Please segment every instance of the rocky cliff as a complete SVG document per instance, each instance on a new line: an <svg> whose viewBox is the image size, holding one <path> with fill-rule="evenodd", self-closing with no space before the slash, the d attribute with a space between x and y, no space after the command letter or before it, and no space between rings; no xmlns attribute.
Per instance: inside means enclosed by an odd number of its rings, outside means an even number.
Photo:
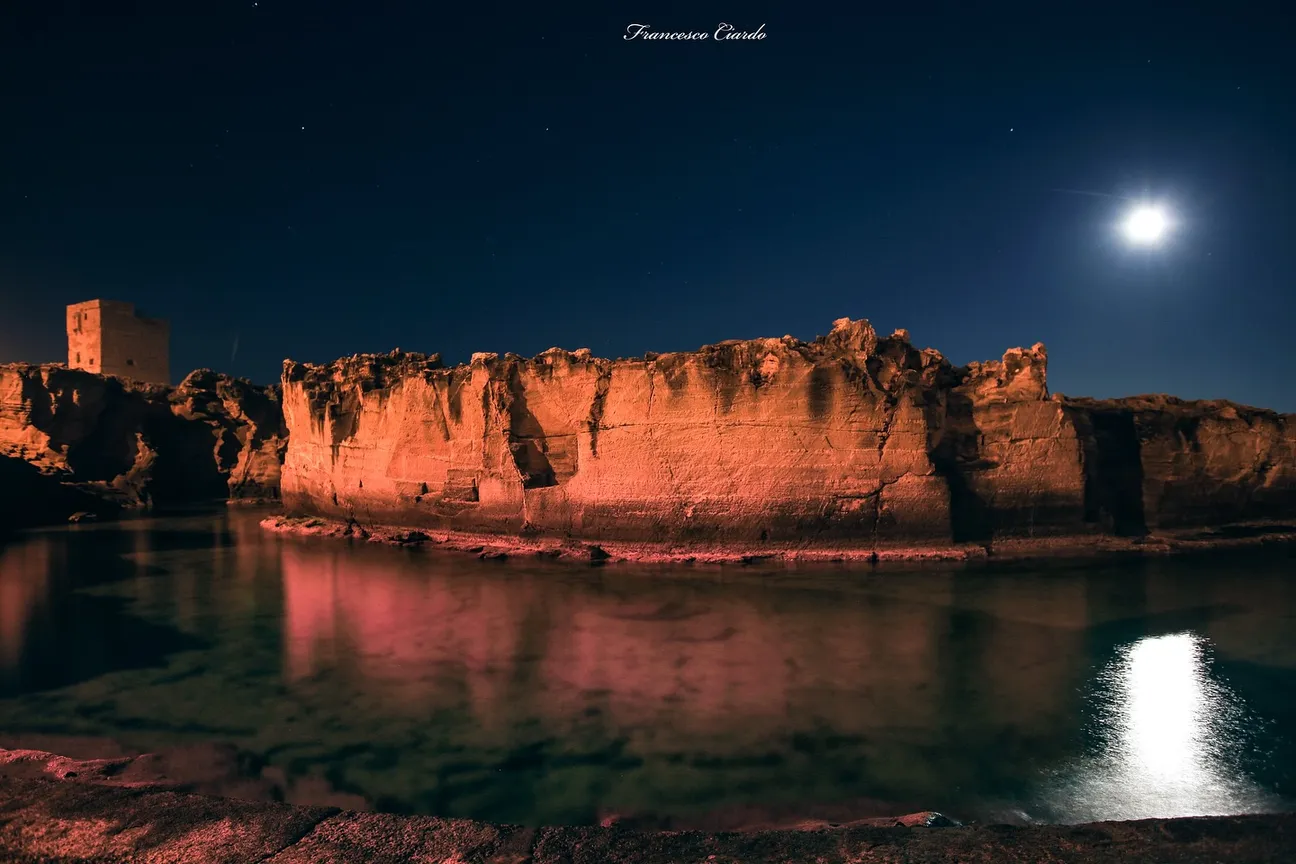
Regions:
<svg viewBox="0 0 1296 864"><path fill-rule="evenodd" d="M1190 403L1157 396L1102 402L1048 396L1044 346L1011 350L999 361L955 367L933 349L916 350L904 330L881 338L867 322L841 319L828 335L807 343L789 337L720 343L691 352L612 361L554 348L533 358L479 354L468 365L445 369L438 356L402 353L355 356L324 365L285 363L282 406L290 437L282 488L288 511L343 519L352 523L705 547L828 547L869 550L1082 535L1142 535L1152 528L1211 526L1256 519L1296 517L1296 427L1293 417L1221 403Z"/></svg>
<svg viewBox="0 0 1296 864"><path fill-rule="evenodd" d="M189 375L177 388L143 384L54 365L0 365L0 470L7 479L0 518L6 525L43 523L61 518L78 509L100 514L152 504L166 505L222 498L277 497L280 466L286 443L277 387L265 388L202 369Z"/></svg>

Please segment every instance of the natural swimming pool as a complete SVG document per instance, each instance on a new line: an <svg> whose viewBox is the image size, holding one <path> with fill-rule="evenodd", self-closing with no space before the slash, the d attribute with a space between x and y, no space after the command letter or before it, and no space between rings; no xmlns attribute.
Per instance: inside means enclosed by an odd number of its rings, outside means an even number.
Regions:
<svg viewBox="0 0 1296 864"><path fill-rule="evenodd" d="M106 740L143 751L220 741L250 752L294 788L374 808L533 824L588 823L619 813L666 825L727 826L815 817L839 820L928 809L982 821L1079 821L1287 809L1296 793L1296 556L1280 550L1123 562L993 568L585 567L528 560L482 561L470 556L277 536L258 528L259 512L232 511L33 531L0 545L0 745Z"/></svg>

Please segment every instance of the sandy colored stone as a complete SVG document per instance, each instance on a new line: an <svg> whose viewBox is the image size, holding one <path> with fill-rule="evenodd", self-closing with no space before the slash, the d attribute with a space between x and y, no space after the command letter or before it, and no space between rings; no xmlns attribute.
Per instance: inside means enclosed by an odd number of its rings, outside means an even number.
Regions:
<svg viewBox="0 0 1296 864"><path fill-rule="evenodd" d="M38 524L62 519L79 509L105 516L153 502L174 503L221 498L277 498L279 467L286 444L277 387L266 388L201 369L174 388L96 374L59 365L0 365L0 458L25 463L45 480L33 479L18 466L0 466L24 484L6 488L4 508L16 511L8 523ZM47 503L30 512L34 498L41 487Z"/></svg>
<svg viewBox="0 0 1296 864"><path fill-rule="evenodd" d="M281 487L289 515L337 520L351 536L375 537L413 528L457 548L489 547L489 535L514 537L499 553L568 540L623 550L619 557L666 560L718 554L722 559L828 550L843 558L927 555L946 549L1083 542L1296 517L1291 416L1221 403L1187 403L1159 396L1100 403L1049 396L1044 345L1011 349L998 361L955 367L934 349L916 350L904 330L881 338L867 322L840 319L828 335L807 343L788 337L725 342L689 352L610 361L554 348L532 358L476 353L469 364L446 369L436 354L357 355L324 365L286 362L283 377L284 420L290 434ZM633 555L636 543L653 547L652 555Z"/></svg>
<svg viewBox="0 0 1296 864"><path fill-rule="evenodd" d="M375 524L566 535L592 540L698 541L711 543L836 541L872 548L893 538L944 538L948 533L949 488L930 457L937 383L950 369L938 356L893 339L880 339L865 322L841 321L829 336L810 344L786 338L721 343L695 352L613 362L553 349L531 359L476 355L471 365L445 370L435 356L397 354L351 358L325 367L288 363L284 372L285 418L291 435L282 488L288 508Z"/></svg>
<svg viewBox="0 0 1296 864"><path fill-rule="evenodd" d="M97 374L118 376L155 384L170 385L169 368L170 326L165 320L141 316L132 303L97 299L69 305L66 310L68 349L67 367L81 369Z"/></svg>

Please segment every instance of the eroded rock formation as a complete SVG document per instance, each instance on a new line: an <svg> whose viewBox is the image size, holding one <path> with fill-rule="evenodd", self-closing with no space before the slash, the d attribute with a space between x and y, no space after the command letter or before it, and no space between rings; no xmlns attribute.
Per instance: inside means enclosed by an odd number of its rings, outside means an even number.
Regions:
<svg viewBox="0 0 1296 864"><path fill-rule="evenodd" d="M1105 403L1048 396L1044 346L1011 350L999 361L955 367L933 349L916 350L904 330L881 338L867 322L840 319L828 335L808 343L790 337L726 342L691 352L612 361L554 348L533 358L477 354L468 365L445 368L436 354L357 355L325 365L286 362L283 377L284 416L291 437L284 469L283 496L290 511L379 525L704 546L884 548L1108 533L1138 535L1153 527L1181 527L1296 516L1293 417L1221 403L1189 403L1155 396Z"/></svg>
<svg viewBox="0 0 1296 864"><path fill-rule="evenodd" d="M176 388L144 384L55 365L0 365L0 469L14 481L5 492L5 524L38 524L62 518L79 509L103 515L125 508L225 498L277 497L279 468L286 443L277 387L265 388L205 370L195 371Z"/></svg>

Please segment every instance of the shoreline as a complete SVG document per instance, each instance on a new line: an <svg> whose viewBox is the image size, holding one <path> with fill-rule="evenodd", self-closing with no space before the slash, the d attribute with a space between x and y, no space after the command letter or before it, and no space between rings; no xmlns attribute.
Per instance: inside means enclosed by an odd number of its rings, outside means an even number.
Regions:
<svg viewBox="0 0 1296 864"><path fill-rule="evenodd" d="M132 758L75 761L42 751L0 749L0 858L18 863L114 864L141 861L300 864L314 862L394 864L423 861L510 864L661 864L684 862L862 864L903 861L945 862L990 861L1000 862L1079 861L1119 864L1155 861L1196 862L1296 860L1296 813L1098 822L1080 825L956 825L928 814L758 831L636 831L618 825L529 827L425 816L408 816L195 794L163 778L131 775Z"/></svg>
<svg viewBox="0 0 1296 864"><path fill-rule="evenodd" d="M1070 560L1176 555L1296 543L1296 524L1280 522L1239 523L1221 528L1158 532L1137 539L1098 535L999 540L986 545L964 544L867 547L753 544L712 546L653 542L595 541L541 535L533 537L442 529L417 529L280 513L260 521L262 529L282 535L336 538L411 548L437 549L475 555L481 559L544 558L592 564L755 564L767 562L806 563L965 563L995 561Z"/></svg>

